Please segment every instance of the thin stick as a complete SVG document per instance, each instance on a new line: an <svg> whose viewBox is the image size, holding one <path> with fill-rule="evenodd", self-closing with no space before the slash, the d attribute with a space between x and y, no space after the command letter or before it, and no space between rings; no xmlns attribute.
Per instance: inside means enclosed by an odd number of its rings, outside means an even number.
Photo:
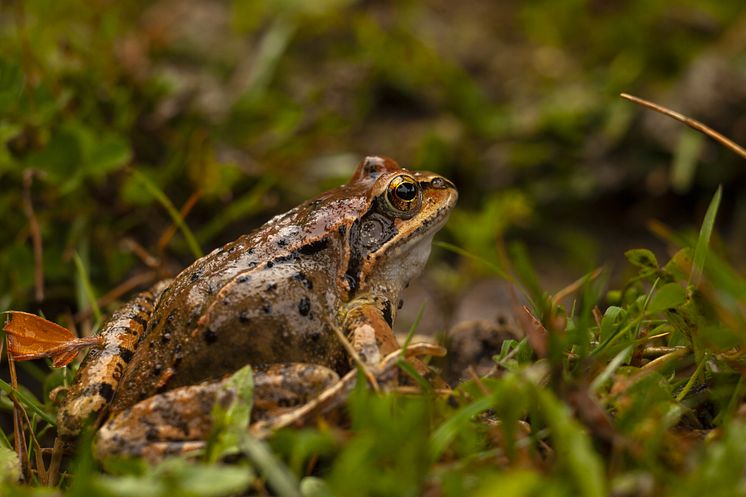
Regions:
<svg viewBox="0 0 746 497"><path fill-rule="evenodd" d="M108 305L123 296L129 293L136 288L142 285L148 285L157 279L157 271L147 271L145 272L136 274L105 294L97 300L97 304L100 308ZM92 308L88 307L78 312L74 317L74 322L78 323L91 317L93 313Z"/></svg>
<svg viewBox="0 0 746 497"><path fill-rule="evenodd" d="M63 449L64 444L60 438L56 436L49 468L48 471L49 478L48 485L52 487L56 486L59 478L61 461L62 461Z"/></svg>
<svg viewBox="0 0 746 497"><path fill-rule="evenodd" d="M621 97L670 117L679 121L700 132L713 139L746 160L746 149L714 130L702 123L696 120L657 104L625 93L620 93Z"/></svg>
<svg viewBox="0 0 746 497"><path fill-rule="evenodd" d="M29 229L32 241L35 265L35 299L38 303L44 300L44 282L42 237L38 221L35 215L31 195L31 188L33 180L33 171L29 169L24 172L23 179L23 211L29 222Z"/></svg>
<svg viewBox="0 0 746 497"><path fill-rule="evenodd" d="M354 348L341 329L332 323L330 323L331 327L342 345L352 358L354 363L359 366L371 386L375 392L380 393L381 390L376 378Z"/></svg>
<svg viewBox="0 0 746 497"><path fill-rule="evenodd" d="M30 469L28 465L27 454L28 453L25 438L23 420L21 414L23 407L16 398L15 392L18 388L17 376L15 366L15 362L8 349L7 359L10 377L13 390L10 395L14 407L13 412L14 444L15 448L21 467L21 471L24 481L30 481Z"/></svg>

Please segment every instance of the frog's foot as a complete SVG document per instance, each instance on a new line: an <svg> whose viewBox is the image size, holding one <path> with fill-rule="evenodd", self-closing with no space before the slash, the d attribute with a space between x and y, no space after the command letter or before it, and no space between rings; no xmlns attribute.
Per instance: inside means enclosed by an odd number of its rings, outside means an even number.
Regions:
<svg viewBox="0 0 746 497"><path fill-rule="evenodd" d="M354 388L358 375L358 370L353 369L337 382L322 392L315 398L299 407L279 416L275 416L270 419L262 420L252 424L250 430L252 434L258 438L265 438L278 429L290 426L301 426L307 424L310 420L339 406L346 400ZM400 349L390 353L373 368L374 375L378 378L388 378L396 368L400 360L404 357L415 359L419 356L441 356L445 355L445 349L437 345L425 343L417 343L409 346L406 350Z"/></svg>
<svg viewBox="0 0 746 497"><path fill-rule="evenodd" d="M182 387L150 397L112 416L99 430L94 441L94 455L100 460L110 456L142 457L151 462L158 461L169 455L188 455L203 450L212 428L212 411L215 403L231 400L223 397L237 394L225 385L229 378L221 380ZM252 413L254 419L263 419L277 412L281 413L304 404L317 397L339 381L338 375L330 369L317 365L292 363L272 365L254 372L254 399L255 407Z"/></svg>

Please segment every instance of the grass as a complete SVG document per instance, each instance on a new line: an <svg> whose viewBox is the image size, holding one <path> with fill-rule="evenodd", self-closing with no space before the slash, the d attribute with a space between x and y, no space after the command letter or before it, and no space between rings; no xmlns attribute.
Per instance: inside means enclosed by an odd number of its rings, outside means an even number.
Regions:
<svg viewBox="0 0 746 497"><path fill-rule="evenodd" d="M460 205L436 243L428 277L451 306L476 279L495 278L511 283L527 308L513 309L524 337L504 341L493 357L492 375L468 374L449 396L427 384L414 367L400 363L422 392L376 394L359 387L348 401L344 423L327 419L305 429L281 431L265 442L249 438L244 429L249 403L215 409L216 428L205 456L192 461L173 459L153 468L140 461L106 461L106 470L91 458L90 435L81 439L73 456L62 461L59 482L53 481L54 456L40 448L52 446L56 409L49 395L72 380L75 368L52 369L42 362L16 364L22 384L0 381L0 495L205 496L235 495L622 496L745 495L746 441L744 366L746 291L742 257L717 234L716 217L735 220L743 167L726 152L688 134L659 134L636 119L639 110L616 97L621 90L674 102L703 60L718 60L736 75L744 63L730 48L744 16L740 2L677 1L617 2L612 9L561 0L486 2L480 9L460 8L458 1L434 8L426 2L283 2L204 2L204 9L168 9L169 2L107 2L32 0L0 3L0 308L38 312L85 335L116 307L95 299L117 300L139 284L181 269L201 254L349 177L352 158L369 153L389 154L416 169L433 169L458 182ZM626 267L593 272L603 250L627 241L607 240L587 212L637 240L644 221L675 212L691 226L710 201L699 232L651 223L658 240L626 252ZM723 131L739 130L740 110L728 98L709 101ZM547 266L564 268L576 282L552 295L541 283ZM10 427L15 400L27 432L21 438ZM743 228L736 222L720 230L744 240ZM234 387L249 393L249 379L238 375ZM673 155L670 186L662 164ZM739 83L722 72L722 87ZM22 470L31 476L23 485L16 481ZM192 11L211 21L195 24ZM420 311L423 323L437 312ZM21 461L13 445L22 441ZM675 106L687 111L685 96Z"/></svg>
<svg viewBox="0 0 746 497"><path fill-rule="evenodd" d="M151 468L138 461L108 461L106 475L92 462L85 437L61 484L65 495L187 495L204 496L231 495L245 491L281 495L420 495L435 491L440 495L609 495L697 495L703 488L711 495L740 495L744 489L746 427L739 413L742 400L743 295L730 292L744 286L734 270L727 276L729 285L715 286L727 264L709 247L721 194L719 188L709 207L698 238L663 265L646 249L627 252L633 271L620 290L606 291L598 281L586 278L573 294L571 309L565 309L546 294L531 312L537 319L523 323L529 341L507 341L495 359L495 373L463 382L448 396L426 387L420 394L374 393L360 386L348 401L349 422L340 425L321 422L317 427L282 431L266 442L255 441L244 429L250 406L251 381L248 369L236 375L231 387L243 391L243 401L231 406L217 406L214 415L218 427L204 460L173 459ZM30 486L11 483L20 468L7 442L0 452L4 491L8 495L48 495L36 472ZM41 440L46 426L54 425L53 407L23 390L15 395ZM228 454L245 456L230 466L220 461ZM38 463L32 443L27 462L32 467ZM527 259L522 259L521 270L531 272ZM606 304L609 294L618 300L612 305ZM204 486L203 479L221 483ZM5 382L4 397L12 392Z"/></svg>

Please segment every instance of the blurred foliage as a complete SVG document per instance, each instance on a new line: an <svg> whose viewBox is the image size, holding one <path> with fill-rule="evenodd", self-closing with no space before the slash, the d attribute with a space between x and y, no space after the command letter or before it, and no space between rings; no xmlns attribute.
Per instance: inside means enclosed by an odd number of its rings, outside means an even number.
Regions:
<svg viewBox="0 0 746 497"><path fill-rule="evenodd" d="M69 308L76 278L71 254L79 252L99 293L107 291L143 266L121 240L131 238L177 269L190 260L188 247L179 235L167 249L155 242L170 222L167 214L132 172L139 169L180 208L194 193L200 198L187 219L203 249L217 246L324 188L343 182L363 154L386 154L412 167L439 170L456 181L461 190L462 214L477 215L480 223L451 223L450 233L466 249L489 259L504 232L518 227L525 236L542 237L572 260L589 260L589 245L563 240L563 231L580 228L574 241L611 221L639 232L647 214L690 223L675 209L705 201L714 184L728 182L740 190L744 170L719 147L693 143L686 131L655 116L635 119L642 112L616 97L623 90L674 103L677 109L713 123L732 138L745 142L746 42L742 36L744 19L741 1L576 1L424 3L409 1L360 4L350 0L233 2L183 1L66 2L5 0L0 5L0 173L5 190L0 198L0 215L5 220L0 255L0 306L28 307L34 278L28 219L19 208L27 189L41 228L46 299L56 312ZM605 214L592 217L586 213L596 205ZM24 173L33 175L33 183L23 187ZM710 168L695 169L697 157Z"/></svg>
<svg viewBox="0 0 746 497"><path fill-rule="evenodd" d="M288 468L278 481L308 495L496 495L743 495L746 464L741 352L744 340L746 283L740 273L746 243L746 173L741 162L702 137L617 98L621 90L655 100L709 124L740 143L746 143L746 11L741 0L630 0L446 1L145 0L0 0L0 255L0 309L27 309L90 332L91 302L124 283L131 291L177 271L201 251L209 251L322 190L345 181L362 155L387 154L406 166L440 171L458 184L461 202L444 234L466 258L442 253L433 272L453 301L476 278L509 271L524 286L549 337L530 326L527 340L504 342L496 377L461 385L453 403L434 396L374 396L361 389L350 402L351 429L342 435L332 428L279 433L270 446ZM104 477L83 456L67 484L71 495L163 495L191 491L196 495L221 495L243 490L264 491L262 464L254 464L259 481L245 469L176 461L158 468L128 467ZM630 268L607 293L602 281L585 284L574 306L562 309L543 292L543 267L557 267L571 278L636 246L640 237L651 247L627 252ZM70 371L52 371L24 364L23 373L42 384L41 393L23 389L20 397L42 439L54 410L47 393L69 379ZM715 207L710 210L698 239L688 228L703 216L717 184L725 185L719 212L722 235L712 235ZM12 479L17 466L6 436L0 437L0 480ZM650 217L682 229L680 234L656 224L662 242L643 232ZM235 448L250 456L270 452L243 440ZM9 385L3 381L0 408L10 410ZM224 487L201 488L198 480L219 478ZM11 493L41 495L43 490L13 486ZM174 228L179 209L187 210L186 223ZM529 247L503 241L519 238Z"/></svg>

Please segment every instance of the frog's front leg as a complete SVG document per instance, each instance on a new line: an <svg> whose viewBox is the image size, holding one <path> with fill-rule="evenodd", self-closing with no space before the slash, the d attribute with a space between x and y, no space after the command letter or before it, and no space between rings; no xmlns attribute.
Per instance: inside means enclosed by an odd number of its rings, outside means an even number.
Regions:
<svg viewBox="0 0 746 497"><path fill-rule="evenodd" d="M363 366L372 370L375 376L381 376L381 366L382 359L400 348L390 324L390 318L386 320L386 314L390 315L390 306L386 303L382 304L383 310L372 303L363 303L352 308L345 317L344 324L353 349L361 361ZM419 374L426 375L428 371L427 365L415 357L409 357L409 361ZM391 384L395 378L381 378Z"/></svg>
<svg viewBox="0 0 746 497"><path fill-rule="evenodd" d="M98 460L111 456L142 457L152 462L158 461L169 455L187 455L203 449L212 429L212 411L216 402L229 403L238 393L226 384L231 378L182 387L149 397L129 408L114 414L99 429L94 442L94 454ZM296 363L271 365L254 371L254 406L252 410L252 419L257 420L283 414L308 402L339 381L338 374L324 366Z"/></svg>
<svg viewBox="0 0 746 497"><path fill-rule="evenodd" d="M386 355L400 348L389 323L388 323L381 312L373 303L365 303L352 306L343 319L343 327L354 351L364 366L374 369Z"/></svg>
<svg viewBox="0 0 746 497"><path fill-rule="evenodd" d="M349 340L352 351L360 362L362 367L369 370L372 376L369 380L373 385L383 382L389 385L395 384L399 360L405 357L422 373L428 369L416 356L442 356L446 351L440 346L428 344L413 344L405 353L401 349L383 312L374 303L362 300L351 303L342 319L345 335L342 339ZM282 415L254 423L250 429L255 436L263 437L280 428L307 424L312 419L342 405L354 388L358 374L352 363L353 369L341 379L304 405Z"/></svg>

